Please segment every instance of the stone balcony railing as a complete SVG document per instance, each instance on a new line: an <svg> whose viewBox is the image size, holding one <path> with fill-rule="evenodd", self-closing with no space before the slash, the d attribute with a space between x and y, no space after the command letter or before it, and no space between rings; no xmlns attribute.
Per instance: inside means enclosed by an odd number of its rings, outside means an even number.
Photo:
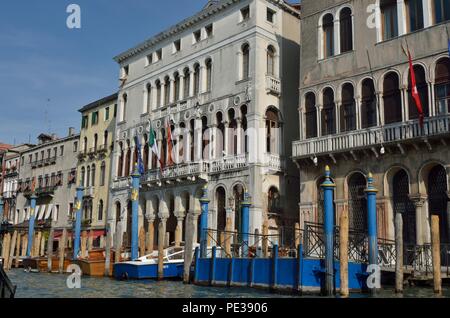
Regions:
<svg viewBox="0 0 450 318"><path fill-rule="evenodd" d="M248 166L248 161L246 153L241 155L224 157L218 160L215 160L211 161L210 172L211 173L219 173L228 171L233 170L240 169L244 168Z"/></svg>
<svg viewBox="0 0 450 318"><path fill-rule="evenodd" d="M94 187L92 186L88 187L87 186L84 190L84 194L83 192L84 197L88 197L93 198L94 196Z"/></svg>
<svg viewBox="0 0 450 318"><path fill-rule="evenodd" d="M376 127L320 137L299 141L293 142L293 158L299 159L348 151L373 147L381 144L386 145L404 142L405 141L411 141L415 139L426 139L441 135L450 134L450 115L443 115L441 116L432 117L424 119L424 127L421 128L418 120L414 120L387 125L380 127Z"/></svg>
<svg viewBox="0 0 450 318"><path fill-rule="evenodd" d="M269 169L270 170L278 172L282 172L285 168L285 160L279 155L278 154L266 153L265 155L265 159L264 163Z"/></svg>
<svg viewBox="0 0 450 318"><path fill-rule="evenodd" d="M270 93L277 95L280 95L281 93L281 83L280 79L274 77L269 75L267 75L266 78L266 90L269 94Z"/></svg>

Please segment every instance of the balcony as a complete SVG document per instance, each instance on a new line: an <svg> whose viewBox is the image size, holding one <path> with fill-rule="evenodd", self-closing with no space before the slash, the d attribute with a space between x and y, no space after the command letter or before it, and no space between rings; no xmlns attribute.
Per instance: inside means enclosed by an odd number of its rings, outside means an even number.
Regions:
<svg viewBox="0 0 450 318"><path fill-rule="evenodd" d="M348 132L293 142L293 159L300 159L309 158L313 156L328 155L336 153L352 152L359 149L371 149L377 155L376 147L378 147L382 144L386 146L391 145L395 145L401 148L401 144L407 142L422 141L430 148L431 146L428 141L429 138L436 138L450 134L450 115L444 115L424 119L424 129L421 128L418 120L415 120L366 129Z"/></svg>
<svg viewBox="0 0 450 318"><path fill-rule="evenodd" d="M56 155L55 157L44 159L43 162L44 166L53 165L51 164L56 164Z"/></svg>
<svg viewBox="0 0 450 318"><path fill-rule="evenodd" d="M206 162L196 162L194 163L190 163L171 166L166 168L161 171L160 169L155 169L148 172L142 177L142 182L152 182L156 181L160 179L174 179L185 178L194 176L198 177L202 177L203 174L207 174L209 170L209 164Z"/></svg>
<svg viewBox="0 0 450 318"><path fill-rule="evenodd" d="M267 75L266 78L266 91L271 94L277 95L277 96L281 95L281 81L273 76Z"/></svg>
<svg viewBox="0 0 450 318"><path fill-rule="evenodd" d="M248 167L248 159L245 153L244 155L231 156L225 157L221 159L212 161L211 164L210 169L210 173L213 173L212 174L225 172L242 169Z"/></svg>
<svg viewBox="0 0 450 318"><path fill-rule="evenodd" d="M108 146L105 144L101 145L100 144L97 148L97 153L102 154L103 154L107 153L108 149Z"/></svg>
<svg viewBox="0 0 450 318"><path fill-rule="evenodd" d="M94 196L94 187L86 187L84 190L84 197L93 198Z"/></svg>
<svg viewBox="0 0 450 318"><path fill-rule="evenodd" d="M81 160L85 159L87 155L87 151L85 150L81 151L80 151L77 156L78 159Z"/></svg>
<svg viewBox="0 0 450 318"><path fill-rule="evenodd" d="M17 194L17 191L6 191L4 192L3 193L3 199L11 199L16 198Z"/></svg>
<svg viewBox="0 0 450 318"><path fill-rule="evenodd" d="M278 154L266 153L265 156L264 164L269 170L270 171L276 172L280 172L284 171L285 167L285 160L279 155Z"/></svg>

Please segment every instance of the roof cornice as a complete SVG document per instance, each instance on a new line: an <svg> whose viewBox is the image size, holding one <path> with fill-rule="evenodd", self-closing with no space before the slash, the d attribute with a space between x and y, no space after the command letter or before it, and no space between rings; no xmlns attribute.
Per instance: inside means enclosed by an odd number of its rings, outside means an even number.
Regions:
<svg viewBox="0 0 450 318"><path fill-rule="evenodd" d="M114 57L114 59L118 64L122 63L128 59L139 54L169 38L181 32L222 11L233 5L242 1L243 0L220 0L218 3L212 4L196 14L165 30L132 48ZM300 19L300 12L288 4L283 0L266 0L272 3Z"/></svg>

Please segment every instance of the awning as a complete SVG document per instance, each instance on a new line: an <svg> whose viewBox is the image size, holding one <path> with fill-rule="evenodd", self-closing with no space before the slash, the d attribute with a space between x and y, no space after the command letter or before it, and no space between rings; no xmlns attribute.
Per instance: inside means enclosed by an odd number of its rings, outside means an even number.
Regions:
<svg viewBox="0 0 450 318"><path fill-rule="evenodd" d="M52 214L54 206L53 204L49 204L47 208L47 211L46 211L44 219L46 220L49 219L49 218Z"/></svg>
<svg viewBox="0 0 450 318"><path fill-rule="evenodd" d="M35 207L34 212L34 216L36 220L37 218L40 210L40 206L39 205ZM30 210L30 217L28 218L31 218L31 207Z"/></svg>
<svg viewBox="0 0 450 318"><path fill-rule="evenodd" d="M47 206L45 205L41 205L43 206L40 206L39 214L37 213L36 212L37 220L41 221L39 220L42 220Z"/></svg>

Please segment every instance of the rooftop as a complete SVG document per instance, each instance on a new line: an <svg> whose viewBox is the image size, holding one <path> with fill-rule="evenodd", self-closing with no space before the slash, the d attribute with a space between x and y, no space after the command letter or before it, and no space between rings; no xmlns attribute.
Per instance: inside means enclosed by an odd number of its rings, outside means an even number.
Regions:
<svg viewBox="0 0 450 318"><path fill-rule="evenodd" d="M82 113L91 109L93 109L106 103L111 102L117 100L118 94L119 93L115 93L111 95L98 100L91 103L82 107L82 108L78 111Z"/></svg>

